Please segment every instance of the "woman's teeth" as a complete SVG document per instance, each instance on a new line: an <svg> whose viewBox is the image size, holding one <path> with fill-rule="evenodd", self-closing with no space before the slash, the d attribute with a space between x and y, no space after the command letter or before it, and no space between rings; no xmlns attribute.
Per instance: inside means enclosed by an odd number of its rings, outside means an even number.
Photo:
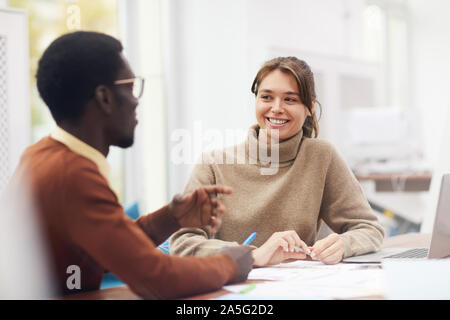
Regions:
<svg viewBox="0 0 450 320"><path fill-rule="evenodd" d="M279 125L284 124L289 121L287 120L281 120L269 118L268 119L271 123Z"/></svg>

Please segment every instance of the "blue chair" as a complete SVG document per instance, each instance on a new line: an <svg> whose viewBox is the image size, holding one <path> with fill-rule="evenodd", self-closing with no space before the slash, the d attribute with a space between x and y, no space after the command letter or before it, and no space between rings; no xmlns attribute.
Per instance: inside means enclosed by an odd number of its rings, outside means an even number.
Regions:
<svg viewBox="0 0 450 320"><path fill-rule="evenodd" d="M132 220L136 220L139 216L139 206L138 202L134 202L134 203L125 208L125 212L127 216L131 218Z"/></svg>
<svg viewBox="0 0 450 320"><path fill-rule="evenodd" d="M100 289L105 289L124 285L124 283L120 280L112 273L105 273L102 280L101 284ZM135 220L140 216L139 211L139 206L138 202L136 202L125 208L125 212L127 216L134 220ZM169 239L168 239L162 243L157 248L166 254L169 254Z"/></svg>
<svg viewBox="0 0 450 320"><path fill-rule="evenodd" d="M161 244L157 247L160 250L166 254L170 255L169 246L169 242L170 238L169 238L166 240Z"/></svg>

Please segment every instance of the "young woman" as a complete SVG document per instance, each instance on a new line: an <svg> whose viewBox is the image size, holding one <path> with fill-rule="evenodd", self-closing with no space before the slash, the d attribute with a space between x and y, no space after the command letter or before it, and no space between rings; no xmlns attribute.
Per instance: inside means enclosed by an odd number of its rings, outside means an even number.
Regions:
<svg viewBox="0 0 450 320"><path fill-rule="evenodd" d="M212 239L208 228L190 228L182 229L171 236L170 249L172 254L205 256L215 253L224 247L240 244L253 232L258 232L253 244L254 265L261 266L278 263L288 259L304 259L307 252L314 259L330 264L339 263L343 258L378 250L383 240L384 231L370 207L356 179L334 147L325 141L318 139L318 122L315 114L316 98L313 74L306 63L294 57L279 57L265 63L255 77L252 88L256 98L256 125L250 128L246 144L234 148L245 147L245 163L236 157L234 164L215 161L212 153L204 153L202 162L195 167L185 190L189 192L199 186L215 184L231 186L234 194L222 200L228 212L223 218L222 227ZM258 155L265 154L252 152L252 146L261 142L262 132L266 132L274 138L278 135L279 141L276 145L266 144L267 152L278 151L277 171L273 174L261 174L261 168L269 166ZM335 232L317 242L316 237L322 220ZM236 149L225 150L229 156Z"/></svg>

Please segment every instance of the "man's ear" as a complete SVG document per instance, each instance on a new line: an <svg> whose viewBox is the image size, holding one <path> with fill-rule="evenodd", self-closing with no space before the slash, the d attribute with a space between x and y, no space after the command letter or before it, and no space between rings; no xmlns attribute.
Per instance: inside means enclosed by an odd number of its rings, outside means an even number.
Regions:
<svg viewBox="0 0 450 320"><path fill-rule="evenodd" d="M96 87L94 93L94 99L96 100L97 104L102 111L108 115L112 114L113 93L110 88L107 87L103 85L99 85L101 86Z"/></svg>

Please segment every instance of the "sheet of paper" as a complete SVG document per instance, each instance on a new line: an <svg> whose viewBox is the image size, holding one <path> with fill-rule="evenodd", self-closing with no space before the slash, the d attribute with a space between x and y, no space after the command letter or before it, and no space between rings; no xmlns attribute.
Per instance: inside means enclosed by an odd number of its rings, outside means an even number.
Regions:
<svg viewBox="0 0 450 320"><path fill-rule="evenodd" d="M362 269L374 266L372 265L365 265L361 264L357 265L353 264L346 264L326 265L319 261L307 261L300 260L292 262L279 264L270 267L254 268L249 274L248 279L255 280L286 280L308 278L318 278L336 273L336 271L351 270Z"/></svg>
<svg viewBox="0 0 450 320"><path fill-rule="evenodd" d="M363 285L348 285L338 286L322 284L321 285L312 283L294 283L291 281L274 281L272 282L267 282L257 285L255 289L245 294L246 296L258 299L259 296L270 297L276 297L280 296L293 299L343 299L381 295L382 293L377 287L369 284Z"/></svg>
<svg viewBox="0 0 450 320"><path fill-rule="evenodd" d="M247 298L252 298L256 299L273 297L275 300L282 296L285 299L342 299L358 297L375 296L384 296L386 287L384 279L383 272L378 266L370 265L341 264L333 265L324 265L323 263L315 261L297 261L290 263L286 263L270 267L252 269L248 279L276 280L266 282L256 283L253 289L241 295ZM242 288L237 288L231 292L237 292Z"/></svg>
<svg viewBox="0 0 450 320"><path fill-rule="evenodd" d="M374 296L383 296L385 293L385 285L382 270L370 270L359 270L347 271L331 276L331 275L317 279L299 280L271 281L256 283L253 289L243 294L239 294L241 287L229 288L235 296L239 296L243 299L343 299Z"/></svg>
<svg viewBox="0 0 450 320"><path fill-rule="evenodd" d="M446 300L450 299L450 259L438 259L415 260L411 259L405 260L389 259L383 261L382 264L386 277L387 291L386 297L389 299L416 300L433 299L440 300L444 299Z"/></svg>

